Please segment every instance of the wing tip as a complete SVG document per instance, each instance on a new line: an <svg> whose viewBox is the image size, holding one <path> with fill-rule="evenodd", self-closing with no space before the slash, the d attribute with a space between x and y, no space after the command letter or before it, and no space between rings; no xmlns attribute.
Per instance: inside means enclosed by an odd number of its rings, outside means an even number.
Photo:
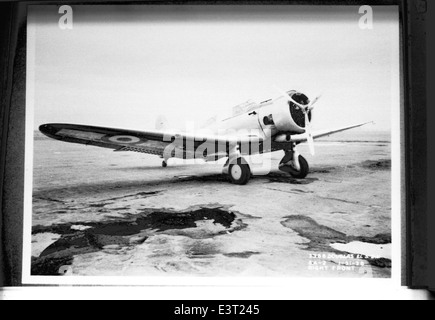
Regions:
<svg viewBox="0 0 435 320"><path fill-rule="evenodd" d="M52 124L44 124L39 126L39 131L44 134L48 136L52 136L54 132L54 128Z"/></svg>

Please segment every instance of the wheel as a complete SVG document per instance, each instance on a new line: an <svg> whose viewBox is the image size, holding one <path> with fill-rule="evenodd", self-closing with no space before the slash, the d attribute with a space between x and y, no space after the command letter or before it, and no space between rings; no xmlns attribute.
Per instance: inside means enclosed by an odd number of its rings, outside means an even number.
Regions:
<svg viewBox="0 0 435 320"><path fill-rule="evenodd" d="M238 159L235 164L230 164L229 169L229 173L230 181L235 184L240 185L246 185L248 182L251 176L251 171L249 165L245 163L243 163L242 159Z"/></svg>
<svg viewBox="0 0 435 320"><path fill-rule="evenodd" d="M305 179L309 172L309 166L307 161L303 156L299 155L299 160L300 170L295 170L293 167L293 169L290 173L291 176L297 179Z"/></svg>
<svg viewBox="0 0 435 320"><path fill-rule="evenodd" d="M162 163L162 167L165 168L166 168L168 164L166 163L168 162L164 161Z"/></svg>

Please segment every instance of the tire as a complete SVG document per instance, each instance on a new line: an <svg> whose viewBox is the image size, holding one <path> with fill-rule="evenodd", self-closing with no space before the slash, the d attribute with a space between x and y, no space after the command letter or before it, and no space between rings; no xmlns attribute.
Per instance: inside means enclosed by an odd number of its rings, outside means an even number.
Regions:
<svg viewBox="0 0 435 320"><path fill-rule="evenodd" d="M299 160L300 170L298 171L295 170L289 174L296 179L302 179L306 178L309 172L309 166L307 161L303 156L299 155Z"/></svg>
<svg viewBox="0 0 435 320"><path fill-rule="evenodd" d="M236 163L232 164L230 164L229 169L229 174L230 180L233 184L240 185L246 185L250 179L251 175L251 171L249 165L245 163L240 159L238 159Z"/></svg>
<svg viewBox="0 0 435 320"><path fill-rule="evenodd" d="M165 161L162 162L162 167L165 168L168 166L167 162Z"/></svg>

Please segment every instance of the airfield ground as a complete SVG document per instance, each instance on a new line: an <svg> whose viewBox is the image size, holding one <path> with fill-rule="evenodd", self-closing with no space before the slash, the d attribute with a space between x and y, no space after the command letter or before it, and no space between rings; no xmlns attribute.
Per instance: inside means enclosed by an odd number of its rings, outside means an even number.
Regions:
<svg viewBox="0 0 435 320"><path fill-rule="evenodd" d="M317 157L310 157L307 146L300 146L299 150L309 161L312 170L306 180L296 180L275 169L268 175L255 177L245 186L232 185L221 173L222 164L181 164L171 161L168 168L162 169L159 157L130 153L115 153L109 150L71 144L40 138L35 140L33 212L32 217L32 275L141 276L235 276L310 277L391 277L391 144L387 141L357 142L325 141L316 143ZM275 153L272 158L273 166L277 169L282 153Z"/></svg>

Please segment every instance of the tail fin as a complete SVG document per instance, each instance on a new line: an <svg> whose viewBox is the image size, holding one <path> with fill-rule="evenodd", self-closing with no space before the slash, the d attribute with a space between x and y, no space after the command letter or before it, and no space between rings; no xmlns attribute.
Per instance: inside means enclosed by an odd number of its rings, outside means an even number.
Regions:
<svg viewBox="0 0 435 320"><path fill-rule="evenodd" d="M167 119L163 116L161 115L157 117L155 124L155 129L158 130L162 130L167 129Z"/></svg>

